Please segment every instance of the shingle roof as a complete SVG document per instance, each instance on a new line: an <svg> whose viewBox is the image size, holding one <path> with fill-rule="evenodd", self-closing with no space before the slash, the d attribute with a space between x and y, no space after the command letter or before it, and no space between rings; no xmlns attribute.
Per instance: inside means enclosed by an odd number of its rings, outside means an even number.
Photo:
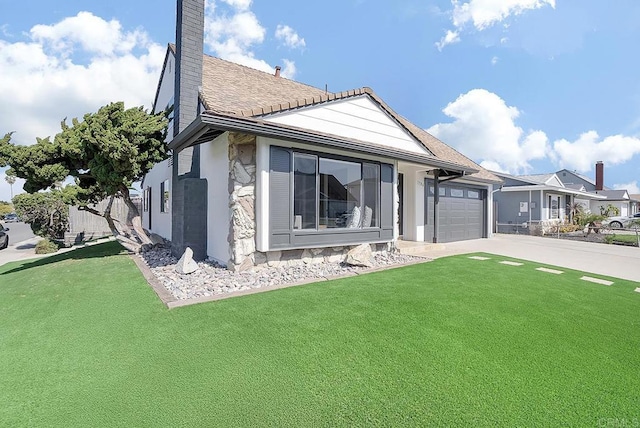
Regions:
<svg viewBox="0 0 640 428"><path fill-rule="evenodd" d="M203 63L203 83L201 93L201 99L207 111L249 117L254 117L291 109L357 96L369 96L430 151L436 157L442 160L459 164L479 170L479 172L467 176L485 181L500 182L500 179L471 160L393 111L388 105L369 88L361 88L338 93L333 93L318 88L214 57L204 54ZM169 47L175 54L175 46L171 45Z"/></svg>
<svg viewBox="0 0 640 428"><path fill-rule="evenodd" d="M624 198L625 194L627 194L627 190L604 190L600 191L595 191L596 194L604 196L608 199L613 200L626 200L628 199Z"/></svg>
<svg viewBox="0 0 640 428"><path fill-rule="evenodd" d="M552 173L547 173L545 174L537 174L523 175L515 176L517 179L530 182L533 183L542 184L546 184L547 181L555 175Z"/></svg>

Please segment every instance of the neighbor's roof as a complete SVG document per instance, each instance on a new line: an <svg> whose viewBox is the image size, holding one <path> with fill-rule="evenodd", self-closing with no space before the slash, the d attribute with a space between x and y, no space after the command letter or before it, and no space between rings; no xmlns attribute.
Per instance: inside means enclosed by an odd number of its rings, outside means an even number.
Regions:
<svg viewBox="0 0 640 428"><path fill-rule="evenodd" d="M571 171L567 169L563 169L556 172L556 175L557 173L559 179L566 185L565 181L561 177L561 172L565 172L573 175L589 183L594 186L596 185L596 184L595 180L585 175L581 174L576 171ZM611 190L607 186L603 186L605 190ZM571 184L578 184L576 183L568 183Z"/></svg>
<svg viewBox="0 0 640 428"><path fill-rule="evenodd" d="M556 174L552 173L548 173L544 174L536 174L522 175L514 176L516 179L532 183L542 184L546 184L548 180L552 178Z"/></svg>
<svg viewBox="0 0 640 428"><path fill-rule="evenodd" d="M595 193L601 196L605 196L608 200L627 200L629 199L624 196L629 196L627 191L625 190L604 190L600 191L595 191Z"/></svg>
<svg viewBox="0 0 640 428"><path fill-rule="evenodd" d="M479 171L467 176L485 181L500 182L499 178L430 134L396 113L378 96L369 88L362 88L336 93L329 92L315 87L214 57L204 54L203 61L203 83L201 93L201 101L208 112L245 117L257 118L274 113L357 96L368 96L400 124L410 134L438 159L443 161L461 165ZM175 46L170 44L169 49L175 54Z"/></svg>

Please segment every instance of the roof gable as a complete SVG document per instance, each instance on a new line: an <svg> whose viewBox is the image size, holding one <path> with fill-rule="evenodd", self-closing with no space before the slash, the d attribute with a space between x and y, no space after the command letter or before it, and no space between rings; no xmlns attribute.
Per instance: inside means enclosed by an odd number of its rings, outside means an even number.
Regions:
<svg viewBox="0 0 640 428"><path fill-rule="evenodd" d="M201 101L207 112L244 117L255 117L356 96L366 94L401 128L406 129L406 134L414 138L416 142L415 146L417 151L429 154L442 161L463 166L468 169L479 171L465 177L492 182L500 182L499 178L481 167L471 160L396 113L368 87L339 93L333 93L281 77L207 55L203 57L203 83L200 93Z"/></svg>
<svg viewBox="0 0 640 428"><path fill-rule="evenodd" d="M313 130L355 139L366 142L421 154L434 155L420 141L395 119L391 116L367 93L345 98L338 98L321 103L282 111L263 116L264 120Z"/></svg>

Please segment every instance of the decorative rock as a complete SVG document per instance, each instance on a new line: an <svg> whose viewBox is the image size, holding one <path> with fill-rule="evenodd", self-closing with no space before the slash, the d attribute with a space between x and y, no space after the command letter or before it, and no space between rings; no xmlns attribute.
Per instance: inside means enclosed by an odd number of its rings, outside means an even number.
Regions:
<svg viewBox="0 0 640 428"><path fill-rule="evenodd" d="M184 274L190 274L197 271L199 268L198 264L193 260L193 252L188 246L183 255L180 259L176 265L175 269L177 273Z"/></svg>
<svg viewBox="0 0 640 428"><path fill-rule="evenodd" d="M345 263L352 266L373 267L373 255L369 244L361 244L351 249L347 254L345 261Z"/></svg>
<svg viewBox="0 0 640 428"><path fill-rule="evenodd" d="M176 299L192 299L208 295L219 295L232 293L243 290L268 287L280 284L312 280L320 280L331 277L357 273L367 268L341 264L339 260L334 263L328 263L320 256L313 259L322 262L303 265L289 266L295 262L294 257L302 256L302 251L288 252L285 261L279 262L283 254L279 251L266 253L257 252L253 255L261 255L262 260L266 259L272 262L268 265L263 262L260 269L250 267L251 256L244 258L242 263L233 266L230 264L228 269L214 260L197 263L199 271L190 275L181 275L176 272L176 258L172 256L169 248L155 247L141 255L155 276ZM373 264L376 268L425 260L422 258L387 252L381 252L374 255ZM258 257L252 262L259 263ZM336 253L335 257L344 257ZM242 270L248 266L249 270Z"/></svg>

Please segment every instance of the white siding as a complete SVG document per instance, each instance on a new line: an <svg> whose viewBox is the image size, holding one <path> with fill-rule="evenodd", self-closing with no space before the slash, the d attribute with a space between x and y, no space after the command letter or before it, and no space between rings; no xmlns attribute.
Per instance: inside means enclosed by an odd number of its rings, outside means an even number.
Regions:
<svg viewBox="0 0 640 428"><path fill-rule="evenodd" d="M316 106L312 106L282 113L278 113L263 118L268 121L299 127L371 143L421 154L428 154L427 150L376 104L367 96L362 96L329 102Z"/></svg>
<svg viewBox="0 0 640 428"><path fill-rule="evenodd" d="M143 226L149 230L171 241L172 226L171 219L171 205L168 213L160 211L161 196L160 192L161 184L165 179L170 181L169 189L171 193L171 180L172 170L168 159L152 167L154 168L145 176L143 190L147 188L151 188L151 202L147 212L143 210L142 214ZM154 107L154 113L164 111L168 104L172 103L174 95L175 56L170 52L167 59L167 63L160 78L160 84L156 104ZM167 135L167 142L173 138L172 123L169 126L169 131ZM151 226L149 222L151 216Z"/></svg>
<svg viewBox="0 0 640 428"><path fill-rule="evenodd" d="M168 106L173 105L175 81L174 79L175 73L175 56L170 52L167 59L167 63L164 69L164 71L160 78L160 83L157 100L154 109L154 113L163 112ZM173 137L173 122L169 123L167 137L167 141L171 141Z"/></svg>
<svg viewBox="0 0 640 428"><path fill-rule="evenodd" d="M160 212L161 200L161 183L166 180L169 180L169 190L171 196L171 177L172 169L169 165L169 159L157 164L156 164L146 176L144 182L143 190L150 187L151 189L151 202L147 212L142 211L143 226L149 230L171 241L171 204L168 212ZM149 217L151 217L151 225L149 225Z"/></svg>
<svg viewBox="0 0 640 428"><path fill-rule="evenodd" d="M229 259L229 248L227 240L229 228L229 196L228 189L229 171L228 148L228 133L224 133L212 141L201 145L200 149L202 178L207 179L208 189L208 217L207 256L225 265Z"/></svg>

